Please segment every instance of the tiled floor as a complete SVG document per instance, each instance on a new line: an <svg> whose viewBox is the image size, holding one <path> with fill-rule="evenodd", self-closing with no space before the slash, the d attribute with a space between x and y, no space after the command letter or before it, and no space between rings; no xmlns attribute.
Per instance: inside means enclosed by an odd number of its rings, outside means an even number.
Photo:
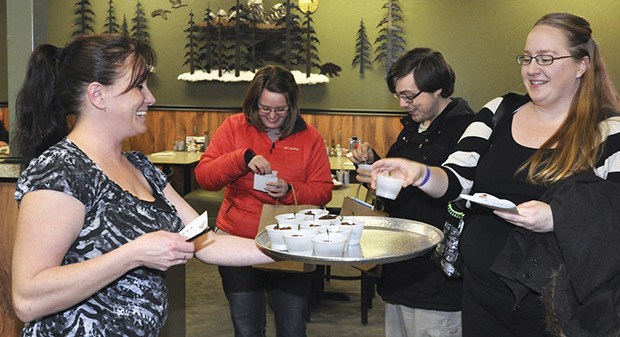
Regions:
<svg viewBox="0 0 620 337"><path fill-rule="evenodd" d="M345 294L350 300L335 300L323 299L312 307L311 320L307 325L307 335L311 337L315 336L362 337L384 337L384 304L379 296L374 297L373 308L369 310L367 325L361 325L360 302L360 281L342 280L331 280L325 284L325 291ZM194 258L187 264L186 282L187 288L193 290L187 292L186 301L186 337L208 336L213 337L230 336L234 334L229 314L227 301L222 289L220 277L215 266L204 265ZM332 270L332 275L359 275L359 271L349 266L335 266ZM275 336L273 325L273 316L267 318L267 337Z"/></svg>

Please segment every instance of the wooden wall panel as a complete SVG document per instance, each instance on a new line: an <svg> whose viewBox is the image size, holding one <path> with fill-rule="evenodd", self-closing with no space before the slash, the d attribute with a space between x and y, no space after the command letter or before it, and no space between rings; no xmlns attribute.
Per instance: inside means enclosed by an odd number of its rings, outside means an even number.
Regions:
<svg viewBox="0 0 620 337"><path fill-rule="evenodd" d="M0 234L0 273L0 336L7 337L19 336L22 324L16 316L13 310L11 295L11 264L17 214L17 204L13 196L15 189L15 183L0 182Z"/></svg>
<svg viewBox="0 0 620 337"><path fill-rule="evenodd" d="M211 136L227 117L238 112L173 111L158 111L154 110L147 113L147 133L131 138L125 143L125 149L138 150L147 153L171 150L173 141L178 136L192 135L195 127L198 135L203 135L207 129ZM329 114L303 114L303 118L310 124L317 128L329 144L332 139L337 142L338 131L342 133L342 146L348 149L348 139L353 135L358 136L363 142L368 141L383 157L402 128L400 121L401 116L361 115Z"/></svg>

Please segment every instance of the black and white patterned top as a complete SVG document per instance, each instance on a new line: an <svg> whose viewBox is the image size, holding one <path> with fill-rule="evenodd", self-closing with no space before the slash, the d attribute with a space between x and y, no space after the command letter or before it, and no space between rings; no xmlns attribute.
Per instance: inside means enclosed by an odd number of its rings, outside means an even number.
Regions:
<svg viewBox="0 0 620 337"><path fill-rule="evenodd" d="M62 264L66 265L91 259L109 252L146 233L162 230L178 232L184 226L174 207L164 196L163 190L166 185L166 176L150 162L145 155L137 152L124 153L127 159L142 172L154 191L155 202L142 201L124 190L107 176L88 156L69 140L65 139L56 144L30 163L18 180L15 198L19 204L26 193L42 189L59 191L78 199L85 207L84 226L64 257ZM163 272L144 267L132 270L83 301L70 308L25 324L21 336L157 336L167 317L167 289L165 285Z"/></svg>

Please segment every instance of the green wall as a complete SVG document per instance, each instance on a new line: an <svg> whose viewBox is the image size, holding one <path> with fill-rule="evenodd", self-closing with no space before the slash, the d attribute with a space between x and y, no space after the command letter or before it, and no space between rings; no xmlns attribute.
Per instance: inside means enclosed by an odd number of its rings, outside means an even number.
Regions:
<svg viewBox="0 0 620 337"><path fill-rule="evenodd" d="M7 69L7 35L6 4L6 0L0 0L0 67L0 104L7 102L8 98L8 89L7 80L8 76Z"/></svg>
<svg viewBox="0 0 620 337"><path fill-rule="evenodd" d="M620 58L615 55L620 43L620 28L617 19L620 8L620 0L598 0L594 3L581 0L522 0L518 1L492 0L400 0L404 21L403 25L408 49L425 46L440 50L453 66L457 74L457 86L455 95L467 98L474 109L480 108L486 101L509 90L523 91L518 64L514 60L515 55L522 51L526 35L535 21L546 12L567 11L585 16L592 24L595 38L601 46L615 83L620 84ZM374 42L377 35L376 26L384 15L383 4L386 0L321 0L317 11L313 17L320 45L318 47L321 63L330 62L340 65L343 69L339 77L331 78L329 83L302 86L302 107L316 109L370 110L389 111L399 110L397 103L386 89L384 78L385 66L379 63L362 78L357 68L351 66L359 22L363 18L370 40ZM183 66L186 38L184 33L191 9L201 19L208 3L213 11L223 8L227 11L235 4L236 0L182 0L190 6L172 10L166 21L159 17L153 18L149 15L154 9L170 8L169 0L142 0L142 5L147 15L152 44L158 54L159 60L156 72L149 83L158 100L157 105L167 106L214 107L240 107L247 83L186 82L175 79L180 74L190 70ZM61 45L70 39L75 0L49 0L49 41ZM124 14L130 19L134 15L136 0L115 0L116 16L121 20ZM108 0L90 0L96 15L95 29L102 31ZM6 84L0 80L0 102L6 97ZM269 8L278 1L264 0L264 8Z"/></svg>

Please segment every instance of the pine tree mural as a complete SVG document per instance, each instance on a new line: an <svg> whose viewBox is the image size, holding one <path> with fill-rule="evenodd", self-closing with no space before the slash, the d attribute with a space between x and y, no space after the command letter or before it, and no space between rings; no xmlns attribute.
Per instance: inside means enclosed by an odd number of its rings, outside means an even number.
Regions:
<svg viewBox="0 0 620 337"><path fill-rule="evenodd" d="M303 49L305 50L305 67L306 77L310 77L313 67L318 68L320 65L320 59L318 55L318 51L316 45L320 43L316 35L313 25L313 21L311 16L313 13L313 11L307 10L304 14L304 20L302 24L305 28L305 32L304 36L305 44Z"/></svg>
<svg viewBox="0 0 620 337"><path fill-rule="evenodd" d="M229 19L234 23L234 46L235 50L234 55L234 73L236 77L240 77L241 63L241 48L243 43L242 20L245 10L244 6L240 4L240 0L237 0L235 6L231 10L231 12L235 12L236 14L233 18Z"/></svg>
<svg viewBox="0 0 620 337"><path fill-rule="evenodd" d="M286 0L285 8L286 10L285 20L286 24L285 43L285 65L287 69L291 69L292 63L292 54L293 44L292 27L294 23L291 13L291 6L292 8L291 0Z"/></svg>
<svg viewBox="0 0 620 337"><path fill-rule="evenodd" d="M106 21L104 25L104 32L107 33L114 34L119 33L119 26L117 22L113 5L113 0L109 0L108 3L107 17Z"/></svg>
<svg viewBox="0 0 620 337"><path fill-rule="evenodd" d="M226 28L228 21L228 16L224 10L220 10L217 14L215 20L215 25L214 25L216 33L215 42L215 65L218 70L218 76L222 76L224 70L228 69L227 56L226 58L229 47L227 45L227 33Z"/></svg>
<svg viewBox="0 0 620 337"><path fill-rule="evenodd" d="M264 23L265 14L261 4L250 4L243 13L240 19L245 21L247 24L243 26L244 35L242 53L242 57L244 61L245 69L253 71L262 65L261 56L257 52L258 43L262 40L263 33L257 28L258 24Z"/></svg>
<svg viewBox="0 0 620 337"><path fill-rule="evenodd" d="M275 22L276 26L276 34L275 38L280 44L274 44L275 52L273 56L273 61L283 64L288 69L292 69L293 67L305 64L305 52L303 32L300 26L301 19L296 12L300 11L299 7L291 3L291 1L287 0L286 4L283 4L285 13L284 17L280 18Z"/></svg>
<svg viewBox="0 0 620 337"><path fill-rule="evenodd" d="M213 23L215 19L215 15L209 7L205 11L205 15L201 26L200 33L201 37L200 38L201 44L199 50L199 58L201 61L201 68L205 70L209 74L214 66L214 60L213 62L215 45L214 43L215 29Z"/></svg>
<svg viewBox="0 0 620 337"><path fill-rule="evenodd" d="M372 68L372 61L371 57L372 47L367 35L365 26L362 18L360 21L360 28L358 29L356 43L354 60L353 58L352 65L353 66L359 65L359 71L362 76L365 74L365 68Z"/></svg>
<svg viewBox="0 0 620 337"><path fill-rule="evenodd" d="M188 27L185 31L187 34L188 43L185 46L186 52L185 57L185 61L183 65L190 65L190 72L192 75L195 71L198 58L199 49L198 45L199 43L199 39L197 35L197 31L196 26L194 20L194 16L193 11L190 11L190 18L188 23Z"/></svg>
<svg viewBox="0 0 620 337"><path fill-rule="evenodd" d="M138 41L148 44L150 36L148 32L146 15L139 0L138 0L136 7L135 16L132 20L133 25L131 29L131 37Z"/></svg>
<svg viewBox="0 0 620 337"><path fill-rule="evenodd" d="M385 71L385 76L387 76L390 67L405 51L405 42L402 36L404 33L403 29L396 24L403 21L399 13L402 13L398 0L388 0L382 7L387 10L386 17L381 20L377 27L382 27L379 31L379 35L375 41L375 45L378 45L375 51L377 54L373 62L380 62L384 61L386 66Z"/></svg>
<svg viewBox="0 0 620 337"><path fill-rule="evenodd" d="M130 37L130 35L128 23L125 15L123 15L123 22L121 26L120 31L121 35L125 37Z"/></svg>
<svg viewBox="0 0 620 337"><path fill-rule="evenodd" d="M74 7L77 7L74 13L75 15L75 21L73 26L75 29L72 33L72 37L80 35L86 35L90 33L94 34L95 32L93 26L95 14L92 9L92 6L88 0L81 0L74 4Z"/></svg>

